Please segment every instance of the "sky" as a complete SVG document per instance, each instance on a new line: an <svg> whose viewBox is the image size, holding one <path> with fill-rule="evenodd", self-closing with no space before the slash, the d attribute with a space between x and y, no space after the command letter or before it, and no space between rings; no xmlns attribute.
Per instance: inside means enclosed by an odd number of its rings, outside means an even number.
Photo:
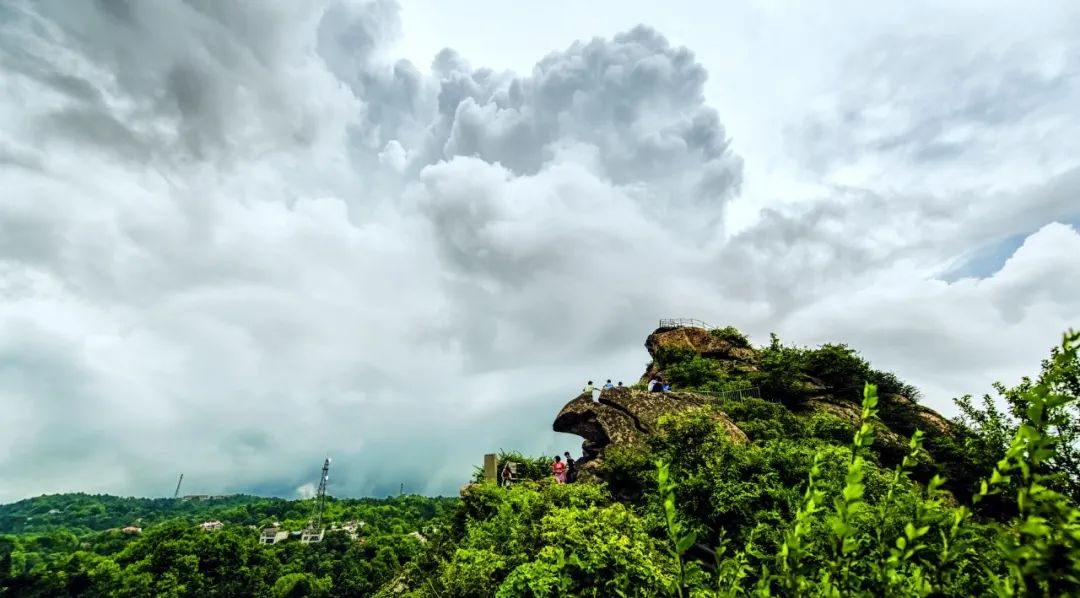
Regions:
<svg viewBox="0 0 1080 598"><path fill-rule="evenodd" d="M455 494L487 451L576 452L581 439L550 431L555 414L590 379L635 382L649 360L642 343L660 318L687 317L740 328L760 345L773 333L796 345L844 342L921 389L924 403L952 415L952 398L1032 375L1066 329L1080 324L1080 3L1050 0L1027 6L998 1L820 2L561 1L281 0L273 2L0 0L0 503L64 490L169 497L181 472L186 493L248 492L291 497L308 493L327 454L332 495Z"/></svg>

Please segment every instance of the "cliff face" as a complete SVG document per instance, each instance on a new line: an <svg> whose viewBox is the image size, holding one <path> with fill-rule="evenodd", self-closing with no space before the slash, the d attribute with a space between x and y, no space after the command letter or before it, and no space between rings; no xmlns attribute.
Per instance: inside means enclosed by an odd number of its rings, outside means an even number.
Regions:
<svg viewBox="0 0 1080 598"><path fill-rule="evenodd" d="M582 451L583 455L578 464L579 475L586 477L595 476L596 470L602 461L604 450L610 446L629 446L638 444L655 431L658 420L663 415L704 409L709 403L708 397L688 392L648 393L626 388L619 388L602 391L598 401L594 401L590 394L582 394L565 405L554 420L553 429L558 432L574 434L583 437ZM721 422L734 442L747 442L747 436L726 415L711 409L708 413Z"/></svg>
<svg viewBox="0 0 1080 598"><path fill-rule="evenodd" d="M669 393L648 393L627 388L603 391L597 403L588 395L581 395L567 403L558 414L553 425L555 431L578 435L584 439L579 467L584 477L595 476L606 449L612 446L630 446L640 443L655 430L657 421L662 415L704 409L717 398L706 394L676 390ZM714 331L691 327L659 328L647 337L645 346L653 358L642 378L643 383L655 374L664 375L661 356L666 353L692 353L714 362L722 372L751 380L761 364L761 355L734 331ZM898 394L882 393L879 400L883 406L876 432L875 449L886 464L898 462L908 450L908 438L915 428L923 429L930 437L951 434L951 423L936 412ZM812 371L797 374L795 384L801 399L788 407L797 415L811 417L817 413L826 412L855 424L859 422L862 407L851 398L851 393L837 393L821 382ZM721 422L734 442L748 442L747 435L725 414L714 407L705 411ZM763 394L762 399L775 399Z"/></svg>

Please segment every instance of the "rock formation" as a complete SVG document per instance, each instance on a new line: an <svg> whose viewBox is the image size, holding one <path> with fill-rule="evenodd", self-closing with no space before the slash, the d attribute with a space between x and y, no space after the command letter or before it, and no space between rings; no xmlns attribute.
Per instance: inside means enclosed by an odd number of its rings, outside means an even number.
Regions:
<svg viewBox="0 0 1080 598"><path fill-rule="evenodd" d="M654 431L660 416L706 408L710 401L708 397L690 392L650 393L623 388L601 391L598 401L594 401L591 394L582 394L565 405L556 418L552 428L556 431L578 435L584 439L582 446L583 457L578 461L578 472L584 477L592 477L602 461L604 449L610 446L629 446L642 442L646 436ZM723 424L732 440L738 442L747 442L747 436L724 414L715 410L708 410L710 414Z"/></svg>
<svg viewBox="0 0 1080 598"><path fill-rule="evenodd" d="M630 446L641 442L654 431L660 416L705 408L716 399L705 394L692 392L648 393L627 388L603 390L597 403L585 393L566 403L552 424L555 431L578 435L584 439L579 469L583 477L595 476L606 449L613 446ZM666 352L691 352L716 362L722 371L737 375L747 375L758 371L760 354L733 330L720 331L682 326L658 329L648 336L645 345L652 358L642 378L643 383L655 374L664 374L659 357ZM883 393L880 398L882 406L875 441L875 449L885 463L897 463L908 450L908 437L917 427L930 435L947 435L952 431L950 422L934 411L900 395ZM861 406L850 398L836 395L810 372L796 382L803 399L790 407L795 414L809 417L821 412L827 412L857 425L861 414ZM706 412L723 423L733 442L747 442L747 436L728 416L711 406Z"/></svg>
<svg viewBox="0 0 1080 598"><path fill-rule="evenodd" d="M655 374L662 373L657 360L657 355L664 349L688 350L718 362L728 371L750 372L755 370L758 357L757 352L747 344L735 341L705 329L693 327L671 327L658 329L648 336L645 343L646 348L653 359L640 381L644 383Z"/></svg>

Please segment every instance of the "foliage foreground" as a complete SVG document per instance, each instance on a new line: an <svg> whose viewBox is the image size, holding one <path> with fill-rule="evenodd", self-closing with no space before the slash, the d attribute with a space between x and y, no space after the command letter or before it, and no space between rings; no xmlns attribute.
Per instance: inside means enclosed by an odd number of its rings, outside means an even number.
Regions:
<svg viewBox="0 0 1080 598"><path fill-rule="evenodd" d="M848 443L836 443L843 422L795 418L782 405L752 400L720 406L737 419L753 418L758 425L751 444L734 445L706 414L668 418L647 448L608 455L604 485L556 485L544 480L508 490L480 485L467 492L447 536L408 566L394 591L411 596L1055 596L1080 595L1080 516L1070 474L1074 437L1079 334L1068 334L1036 382L1026 380L1010 397L1012 419L1000 417L984 426L971 419L973 408L958 422L956 436L974 467L982 461L991 465L963 502L945 489L946 481L940 472L917 480L917 466L928 461L921 430L911 436L908 454L892 470L880 466L872 448L878 415L877 386L865 384L860 425L847 429Z"/></svg>
<svg viewBox="0 0 1080 598"><path fill-rule="evenodd" d="M555 596L1080 596L1080 512L1078 508L1080 415L1080 334L1070 333L1043 365L1041 376L1012 388L998 387L1007 409L988 397L980 407L968 397L957 400L962 412L947 439L947 464L926 447L929 436L915 429L904 455L886 467L874 441L882 427L877 381L899 386L899 381L867 376L857 424L825 413L803 413L786 403L758 399L718 400L716 405L747 433L749 442L735 443L706 409L662 418L645 445L609 450L597 483L555 484L547 474L549 460L505 453L500 460L521 463L521 476L511 489L478 482L465 487L460 500L408 497L387 501L333 501L331 518L363 518L371 525L365 542L333 533L322 544L259 546L256 531L244 525L303 517L304 502L228 506L237 512L215 514L233 524L213 533L193 527L204 513L170 512L158 517L138 538L98 529L115 521L99 508L78 507L60 525L26 524L24 514L5 520L0 506L0 540L0 593L15 596L354 596L468 597ZM782 375L784 355L796 353L781 346L772 371ZM962 480L947 479L958 463L967 465Z"/></svg>

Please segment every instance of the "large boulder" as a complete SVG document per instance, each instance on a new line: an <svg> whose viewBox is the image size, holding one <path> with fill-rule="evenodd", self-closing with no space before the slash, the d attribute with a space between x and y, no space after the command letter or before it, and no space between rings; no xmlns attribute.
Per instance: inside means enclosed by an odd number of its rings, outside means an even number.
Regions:
<svg viewBox="0 0 1080 598"><path fill-rule="evenodd" d="M601 391L598 401L594 401L591 394L582 394L565 405L557 416L553 424L553 431L577 435L583 438L582 451L583 455L578 464L579 475L586 478L595 476L596 469L602 461L605 449L612 446L631 446L643 442L647 436L655 432L660 416L704 409L709 406L710 400L704 396L689 392L651 393L623 388ZM748 441L746 435L723 413L709 408L708 413L722 423L732 441L743 443Z"/></svg>
<svg viewBox="0 0 1080 598"><path fill-rule="evenodd" d="M757 353L749 344L726 336L717 330L683 326L671 328L659 328L647 337L645 347L654 359L661 348L678 348L691 350L707 358L728 361L738 361L751 364L757 360Z"/></svg>
<svg viewBox="0 0 1080 598"><path fill-rule="evenodd" d="M657 329L646 338L645 346L653 360L640 380L645 383L655 374L662 374L658 356L663 349L672 349L692 351L706 358L715 360L728 370L751 371L755 369L758 358L757 352L748 344L739 339L733 339L716 330L684 326Z"/></svg>

